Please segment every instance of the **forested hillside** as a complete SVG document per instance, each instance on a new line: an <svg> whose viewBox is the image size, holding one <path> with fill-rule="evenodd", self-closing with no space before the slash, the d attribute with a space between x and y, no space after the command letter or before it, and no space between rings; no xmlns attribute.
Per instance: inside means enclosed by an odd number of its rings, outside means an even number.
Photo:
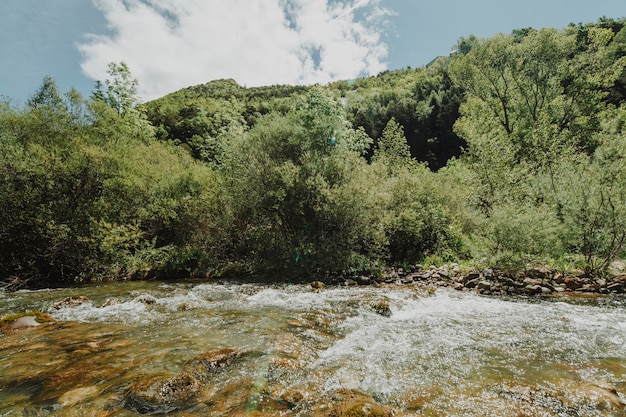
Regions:
<svg viewBox="0 0 626 417"><path fill-rule="evenodd" d="M386 72L374 77L343 81L324 86L275 86L246 88L229 79L184 89L143 105L136 101L136 82L124 64L110 64L109 79L97 84L91 97L83 98L74 90L62 96L49 76L25 106L0 103L0 282L41 286L94 280L215 275L228 271L275 274L276 279L293 276L323 278L333 274L375 274L388 265L457 262L476 267L516 268L545 263L557 268L601 275L613 260L626 256L626 21L602 19L593 24L572 25L563 29L524 29L482 40L473 36L460 40L453 55L437 59L429 67Z"/></svg>

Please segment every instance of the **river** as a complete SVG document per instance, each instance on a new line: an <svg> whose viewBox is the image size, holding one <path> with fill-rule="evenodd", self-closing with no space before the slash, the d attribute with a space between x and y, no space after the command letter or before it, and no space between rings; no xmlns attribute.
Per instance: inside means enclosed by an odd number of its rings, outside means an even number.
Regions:
<svg viewBox="0 0 626 417"><path fill-rule="evenodd" d="M626 300L625 296L530 298L499 298L445 289L426 291L407 286L335 287L313 290L310 286L280 284L125 282L77 288L0 293L0 315L33 310L49 313L57 322L0 334L0 416L133 416L164 413L175 416L227 416L234 415L359 416L626 416ZM81 295L89 300L77 306L52 306L67 297Z"/></svg>

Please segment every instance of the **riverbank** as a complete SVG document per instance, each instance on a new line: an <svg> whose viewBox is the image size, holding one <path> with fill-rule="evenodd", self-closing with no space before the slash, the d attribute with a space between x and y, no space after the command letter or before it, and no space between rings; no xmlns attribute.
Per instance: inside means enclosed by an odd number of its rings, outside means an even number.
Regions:
<svg viewBox="0 0 626 417"><path fill-rule="evenodd" d="M401 285L411 285L423 288L450 288L460 291L471 291L486 295L502 296L509 295L547 295L563 293L614 294L626 294L626 273L620 267L603 277L593 277L582 274L568 274L552 270L545 266L536 267L515 271L506 271L488 268L480 270L463 271L457 263L444 266L431 266L427 268L417 265L406 268L390 268L383 272L380 277L375 277L362 275L356 278L338 279L332 283L347 286L392 284ZM319 286L319 281L315 281L312 285Z"/></svg>

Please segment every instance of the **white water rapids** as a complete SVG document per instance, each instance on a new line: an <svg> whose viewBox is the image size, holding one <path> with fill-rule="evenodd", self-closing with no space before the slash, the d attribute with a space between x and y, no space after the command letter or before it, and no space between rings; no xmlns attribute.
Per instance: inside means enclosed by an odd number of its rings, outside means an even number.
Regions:
<svg viewBox="0 0 626 417"><path fill-rule="evenodd" d="M226 347L253 354L235 369L216 377L215 386L224 387L240 378L264 378L262 395L276 397L293 387L304 391L305 401L293 410L266 409L267 415L314 415L315 400L345 390L364 393L379 403L396 410L396 415L435 416L622 416L621 402L626 401L626 302L623 297L530 299L526 298L494 298L442 289L429 294L409 287L337 287L315 291L303 285L152 283L118 283L82 288L0 294L0 314L35 310L47 312L59 322L55 331L26 330L0 336L0 416L43 415L69 415L77 410L115 409L114 415L140 415L123 407L122 397L130 381L158 372L179 373L187 360L201 353ZM82 364L71 352L80 350L93 363L122 368L97 380L74 381L74 386L97 386L98 397L108 398L106 407L91 397L63 403L63 395L74 387L70 382L49 388L48 379L61 378L56 374ZM215 408L200 401L174 415L232 415L234 408ZM52 309L53 304L71 295L84 295L90 300L78 306ZM33 372L33 387L16 369L25 369L28 361L43 368ZM384 303L392 311L389 317L377 314L375 306ZM107 338L108 347L94 343ZM89 340L94 348L81 348Z"/></svg>

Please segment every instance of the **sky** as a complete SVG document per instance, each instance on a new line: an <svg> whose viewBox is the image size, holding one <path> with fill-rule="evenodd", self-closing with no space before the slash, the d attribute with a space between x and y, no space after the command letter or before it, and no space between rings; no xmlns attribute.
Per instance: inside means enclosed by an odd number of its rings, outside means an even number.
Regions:
<svg viewBox="0 0 626 417"><path fill-rule="evenodd" d="M73 87L87 96L93 89L95 80L105 80L107 63L124 61L139 82L139 98L147 101L188 86L206 83L215 79L232 78L244 86L326 83L331 81L374 75L382 71L424 66L437 56L447 55L460 38L472 35L486 37L520 28L565 27L570 23L590 23L603 16L614 18L626 17L626 0L246 0L0 0L0 95L22 104L37 90L45 76L52 76L63 93Z"/></svg>

